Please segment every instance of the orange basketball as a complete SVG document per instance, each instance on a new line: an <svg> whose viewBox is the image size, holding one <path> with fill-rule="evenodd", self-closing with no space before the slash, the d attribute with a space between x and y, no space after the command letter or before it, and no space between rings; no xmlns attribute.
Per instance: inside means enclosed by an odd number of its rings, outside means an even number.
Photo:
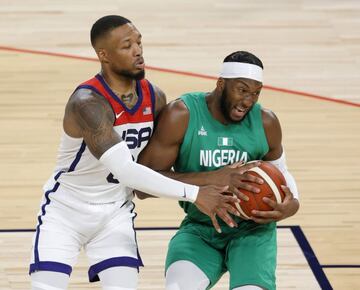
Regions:
<svg viewBox="0 0 360 290"><path fill-rule="evenodd" d="M249 197L249 200L247 201L240 200L240 203L236 203L235 205L239 212L244 216L248 218L252 216L251 211L254 210L269 211L273 210L270 206L263 201L263 197L267 197L279 203L280 203L284 200L285 194L281 189L281 185L286 185L285 179L283 175L276 166L268 162L262 161L260 166L252 168L247 172L251 174L261 178L264 180L264 184L252 184L260 189L260 193L255 193L242 189L238 189L243 193Z"/></svg>

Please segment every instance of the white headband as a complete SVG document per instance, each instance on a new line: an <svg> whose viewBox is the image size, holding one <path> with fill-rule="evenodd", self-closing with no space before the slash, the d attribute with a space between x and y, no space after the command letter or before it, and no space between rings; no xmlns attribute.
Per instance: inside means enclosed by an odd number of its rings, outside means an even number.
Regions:
<svg viewBox="0 0 360 290"><path fill-rule="evenodd" d="M222 69L220 73L220 77L225 78L246 78L255 80L261 82L263 82L263 71L261 67L257 65L247 63L231 62L224 62L222 65Z"/></svg>

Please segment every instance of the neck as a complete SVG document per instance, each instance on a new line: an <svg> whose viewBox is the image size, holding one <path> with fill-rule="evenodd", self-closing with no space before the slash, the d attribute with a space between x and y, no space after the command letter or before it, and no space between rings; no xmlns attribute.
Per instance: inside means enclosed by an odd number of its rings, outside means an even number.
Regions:
<svg viewBox="0 0 360 290"><path fill-rule="evenodd" d="M209 111L213 118L220 122L220 123L225 124L225 125L229 123L226 118L225 118L221 109L221 94L217 93L217 91L215 90L206 96L206 101Z"/></svg>
<svg viewBox="0 0 360 290"><path fill-rule="evenodd" d="M105 70L102 70L101 73L105 81L111 89L124 104L128 109L132 109L136 104L138 100L138 97L136 91L136 81L132 79L114 74L115 73L109 73Z"/></svg>
<svg viewBox="0 0 360 290"><path fill-rule="evenodd" d="M113 91L118 95L126 95L134 91L136 85L136 81L127 77L126 77L116 74L106 71L108 70L101 69L101 74L106 82Z"/></svg>

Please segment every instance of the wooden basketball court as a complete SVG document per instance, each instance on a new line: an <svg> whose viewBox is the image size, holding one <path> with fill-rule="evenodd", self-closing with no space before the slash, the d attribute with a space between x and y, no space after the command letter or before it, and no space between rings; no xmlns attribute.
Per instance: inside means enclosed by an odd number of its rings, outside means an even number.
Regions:
<svg viewBox="0 0 360 290"><path fill-rule="evenodd" d="M98 72L99 67L88 43L88 35L91 24L99 17L108 14L119 14L131 18L144 35L144 50L148 68L146 77L162 88L170 100L187 91L212 90L215 84L216 71L224 56L234 50L244 49L257 53L264 61L267 88L262 91L260 101L262 105L272 109L281 120L289 168L297 180L301 195L301 208L297 215L279 223L278 236L279 248L278 289L360 289L360 164L360 121L359 75L360 31L349 27L359 27L360 7L356 1L333 1L327 4L322 1L293 1L291 5L285 1L275 1L273 8L265 1L200 1L196 3L171 1L172 9L161 5L161 1L147 2L138 0L131 4L108 0L99 8L94 1L58 4L50 1L37 1L32 4L22 0L15 6L10 2L0 6L4 16L0 18L0 122L0 199L0 289L29 289L28 264L30 255L31 239L42 193L41 188L53 169L60 135L64 105L75 87ZM146 266L140 273L139 289L164 289L163 264L168 242L183 215L176 202L163 199L136 201L138 236L139 246ZM100 289L100 284L87 284L87 260L82 255L73 273L69 289ZM293 30L287 40L275 41L270 37L286 29ZM227 289L227 275L213 289ZM235 10L254 17L236 19ZM192 72L186 74L168 69ZM271 86L285 88L280 90ZM332 101L326 97L337 98Z"/></svg>

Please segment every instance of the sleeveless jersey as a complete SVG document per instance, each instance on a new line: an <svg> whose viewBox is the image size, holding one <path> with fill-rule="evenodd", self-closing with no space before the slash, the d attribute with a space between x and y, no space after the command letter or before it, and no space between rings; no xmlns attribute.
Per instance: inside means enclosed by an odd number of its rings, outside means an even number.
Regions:
<svg viewBox="0 0 360 290"><path fill-rule="evenodd" d="M205 97L207 93L198 92L185 94L180 97L189 111L189 122L174 168L176 172L197 172L212 171L232 163L240 161L246 162L261 159L265 156L269 149L262 121L261 110L260 104L255 104L241 122L224 125L213 118L208 108ZM187 202L179 202L186 213L188 219L211 224L209 217L201 213L194 204Z"/></svg>
<svg viewBox="0 0 360 290"><path fill-rule="evenodd" d="M90 152L82 138L73 138L64 133L63 134L58 152L57 163L53 174L44 186L45 193L50 190L54 193L54 188L61 187L60 193L65 192L85 201L93 203L106 203L121 200L129 200L133 198L132 190L120 184L107 168L97 159ZM114 128L119 135L125 140L133 156L134 160L137 160L138 155L145 146L150 138L153 129L155 97L153 88L149 81L144 79L136 82L136 90L138 97L138 101L132 109L128 109L109 87L99 73L95 77L79 85L75 90L84 89L89 89L102 96L108 101L112 108L115 116Z"/></svg>

